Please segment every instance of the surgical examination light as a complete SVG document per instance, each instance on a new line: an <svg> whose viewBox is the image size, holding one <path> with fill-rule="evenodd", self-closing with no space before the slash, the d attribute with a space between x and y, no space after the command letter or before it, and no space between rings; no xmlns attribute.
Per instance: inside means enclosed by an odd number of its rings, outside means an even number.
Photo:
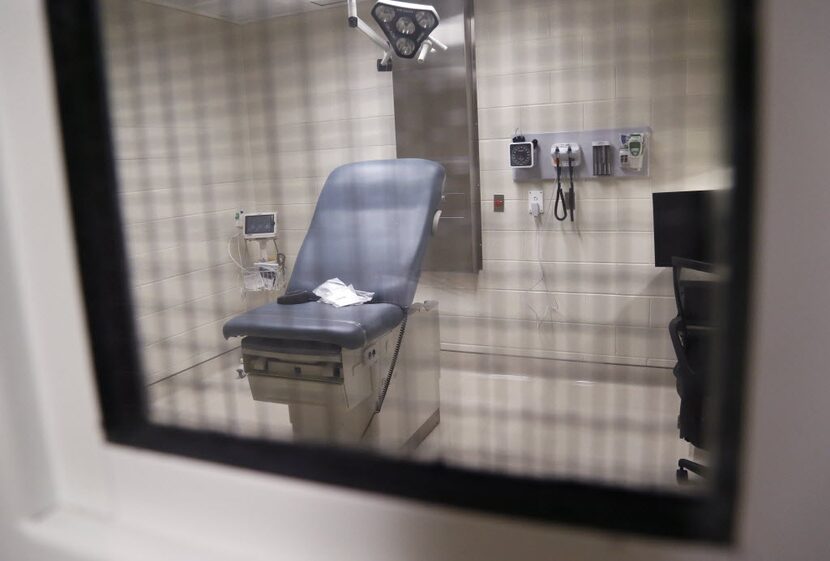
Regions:
<svg viewBox="0 0 830 561"><path fill-rule="evenodd" d="M356 0L348 0L348 20L351 27L359 29L384 51L384 55L377 63L378 71L391 71L392 67L391 59L393 53L399 57L407 59L417 58L418 63L423 63L430 52L445 51L449 48L432 34L441 22L439 16L434 6L393 0L380 0L376 2L371 11L372 16L386 37L381 36L357 16Z"/></svg>

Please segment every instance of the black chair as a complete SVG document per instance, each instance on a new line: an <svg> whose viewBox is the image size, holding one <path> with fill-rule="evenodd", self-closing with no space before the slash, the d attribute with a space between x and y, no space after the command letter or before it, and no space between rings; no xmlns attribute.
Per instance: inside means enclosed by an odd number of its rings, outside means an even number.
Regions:
<svg viewBox="0 0 830 561"><path fill-rule="evenodd" d="M680 437L698 448L705 449L704 429L706 425L705 402L707 394L707 382L714 345L718 331L717 320L714 311L714 301L718 292L722 287L722 280L712 264L676 257L672 259L674 290L678 314L670 323L669 330L677 359L677 363L673 371L681 403L678 421ZM706 466L687 459L680 459L678 463L677 476L678 483L688 481L690 471L702 477L708 476Z"/></svg>

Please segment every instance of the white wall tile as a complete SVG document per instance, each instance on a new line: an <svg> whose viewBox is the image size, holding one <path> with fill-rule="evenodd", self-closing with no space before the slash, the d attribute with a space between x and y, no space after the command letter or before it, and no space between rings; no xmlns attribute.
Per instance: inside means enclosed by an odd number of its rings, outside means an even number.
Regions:
<svg viewBox="0 0 830 561"><path fill-rule="evenodd" d="M727 5L721 0L697 0L689 3L689 18L693 21L722 21L726 14Z"/></svg>
<svg viewBox="0 0 830 561"><path fill-rule="evenodd" d="M199 214L212 213L223 210L229 210L237 208L246 190L245 183L230 183L204 184L192 183L177 189L163 189L128 193L124 193L121 198L124 219L127 224Z"/></svg>
<svg viewBox="0 0 830 561"><path fill-rule="evenodd" d="M578 66L582 57L582 44L580 35L571 33L569 34L559 34L549 37L528 39L521 35L505 42L491 43L483 42L476 47L477 72L480 76L530 73L574 67Z"/></svg>
<svg viewBox="0 0 830 561"><path fill-rule="evenodd" d="M593 232L584 233L574 232L545 231L541 232L505 231L501 232L485 231L483 235L484 249L484 258L488 260L527 260L540 259L544 261L606 263L653 263L653 236L649 233L615 233Z"/></svg>
<svg viewBox="0 0 830 561"><path fill-rule="evenodd" d="M688 8L689 0L616 0L614 3L615 21L622 25L641 25L646 24L650 26L667 25L685 21L689 12Z"/></svg>
<svg viewBox="0 0 830 561"><path fill-rule="evenodd" d="M615 355L633 357L654 358L668 360L677 360L668 334L668 326L661 328L643 328L623 326L615 327L616 343Z"/></svg>
<svg viewBox="0 0 830 561"><path fill-rule="evenodd" d="M148 346L145 351L144 356L145 360L144 364L148 383L156 381L169 375L189 368L198 363L228 351L239 345L238 341L232 340L225 340L221 333L222 326L231 316L218 321L204 325L192 330Z"/></svg>
<svg viewBox="0 0 830 561"><path fill-rule="evenodd" d="M173 277L194 271L215 267L230 262L226 249L227 243L225 239L214 241L198 241L181 243L173 247L157 251L131 256L132 283L137 286Z"/></svg>
<svg viewBox="0 0 830 561"><path fill-rule="evenodd" d="M455 290L497 289L524 290L533 285L541 278L543 268L545 273L544 282L539 286L551 292L583 294L612 294L638 296L653 296L672 297L673 291L670 271L656 268L651 264L589 263L573 263L499 260L495 261L484 260L484 269L477 275L440 273L424 273L420 281L424 285Z"/></svg>
<svg viewBox="0 0 830 561"><path fill-rule="evenodd" d="M521 107L521 125L523 130L531 132L552 132L580 130L583 126L583 105L576 103L557 103L548 105L530 105Z"/></svg>
<svg viewBox="0 0 830 561"><path fill-rule="evenodd" d="M257 127L272 127L284 124L305 123L386 116L394 115L394 103L391 86L356 89L347 91L319 92L299 90L272 101L257 102L255 98L249 102L253 133L261 132Z"/></svg>
<svg viewBox="0 0 830 561"><path fill-rule="evenodd" d="M582 199L604 198L627 199L635 199L650 198L653 188L653 182L651 178L604 178L600 179L588 179L580 180L577 186L578 192L578 197Z"/></svg>
<svg viewBox="0 0 830 561"><path fill-rule="evenodd" d="M517 290L479 290L439 288L427 286L420 287L417 296L419 300L439 300L442 316L453 316L552 321L558 323L580 323L608 325L623 325L649 327L649 298L612 295L545 292L540 273L526 280L526 285Z"/></svg>
<svg viewBox="0 0 830 561"><path fill-rule="evenodd" d="M280 231L297 230L304 232L308 229L315 209L315 204L280 204L271 206L265 206L262 208L272 209L278 213L278 226Z"/></svg>
<svg viewBox="0 0 830 561"><path fill-rule="evenodd" d="M615 93L615 71L613 66L606 65L604 66L594 66L561 70L551 72L550 102L558 102L588 101L613 98Z"/></svg>
<svg viewBox="0 0 830 561"><path fill-rule="evenodd" d="M515 40L541 38L549 35L550 29L546 2L516 2L503 0L494 2L485 2L479 0L475 1L476 18L476 38L479 43L501 42Z"/></svg>
<svg viewBox="0 0 830 561"><path fill-rule="evenodd" d="M646 199L622 199L618 201L616 223L620 231L639 232L649 232L653 231L653 206L651 198Z"/></svg>
<svg viewBox="0 0 830 561"><path fill-rule="evenodd" d="M143 317L140 323L144 345L152 345L164 339L168 339L182 334L202 326L219 321L226 317L242 312L245 308L245 304L242 300L238 286L224 291Z"/></svg>
<svg viewBox="0 0 830 561"><path fill-rule="evenodd" d="M134 289L133 294L136 312L140 317L174 307L193 300L208 297L219 292L223 292L239 285L238 280L238 270L235 265L228 263L210 269L200 270L156 282L143 285Z"/></svg>
<svg viewBox="0 0 830 561"><path fill-rule="evenodd" d="M254 158L252 165L252 174L255 179L262 179L269 178L280 181L287 179L296 179L326 177L336 168L342 165L357 161L377 160L394 158L396 154L396 146L368 146L282 153L273 153L270 157Z"/></svg>
<svg viewBox="0 0 830 561"><path fill-rule="evenodd" d="M551 102L551 86L550 75L547 71L537 73L513 74L506 76L483 76L478 79L477 87L478 91L478 103L481 108L523 105L543 104ZM557 99L554 101L570 101L567 99Z"/></svg>
<svg viewBox="0 0 830 561"><path fill-rule="evenodd" d="M505 170L509 170L509 150L510 138L494 140L483 140L479 142L479 152L480 168L482 171Z"/></svg>
<svg viewBox="0 0 830 561"><path fill-rule="evenodd" d="M510 106L506 107L480 108L478 112L479 139L507 139L512 138L514 132L518 129L524 130L521 116L523 107L518 106Z"/></svg>
<svg viewBox="0 0 830 561"><path fill-rule="evenodd" d="M576 222L572 223L570 221L560 222L554 218L555 196L555 190L552 184L545 189L545 213L536 220L529 213L526 191L523 199L505 201L504 212L494 212L492 199L482 202L482 230L489 231L509 230L513 231L522 230L531 232L546 231L615 232L623 229L618 211L618 202L613 199L601 199L577 200Z"/></svg>
<svg viewBox="0 0 830 561"><path fill-rule="evenodd" d="M251 141L252 156L261 158L270 153L279 152L293 152L366 146L395 145L395 134L394 117L388 116L367 118L280 125L269 129L259 128L252 134Z"/></svg>
<svg viewBox="0 0 830 561"><path fill-rule="evenodd" d="M627 62L648 61L651 56L651 31L649 27L634 23L633 25L623 24L608 26L600 30L586 30L582 37L583 45L583 65L597 65Z"/></svg>
<svg viewBox="0 0 830 561"><path fill-rule="evenodd" d="M651 179L620 178L622 179L604 178L602 179L578 179L575 186L578 201L589 199L603 199L650 198L653 188ZM500 170L483 170L481 174L481 191L482 201L486 202L491 201L494 194L503 194L507 200L526 200L528 189L550 191L554 185L554 181L518 182L513 182L513 171L508 169ZM505 143L502 149L507 150Z"/></svg>
<svg viewBox="0 0 830 561"><path fill-rule="evenodd" d="M442 340L448 343L477 345L485 347L507 347L517 349L537 349L601 355L615 355L614 327L584 324L546 323L540 326L536 321L529 321L451 316L442 316L441 321Z"/></svg>
<svg viewBox="0 0 830 561"><path fill-rule="evenodd" d="M686 93L689 95L715 95L720 96L724 94L726 76L724 72L724 62L719 59L705 58L707 59L692 59L687 62L687 89Z"/></svg>
<svg viewBox="0 0 830 561"><path fill-rule="evenodd" d="M188 239L194 242L216 240L226 240L235 233L234 227L233 214L225 211L220 211L215 213L210 213L138 223L126 227L126 235L131 255L141 255L146 253L174 247L180 243L179 236L181 232L186 232Z"/></svg>
<svg viewBox="0 0 830 561"><path fill-rule="evenodd" d="M652 30L652 42L653 56L657 57L678 58L692 58L715 57L725 48L724 26L714 21L704 22L685 22L656 26Z"/></svg>
<svg viewBox="0 0 830 561"><path fill-rule="evenodd" d="M261 179L253 182L256 203L269 205L280 204L303 204L316 203L317 199L325 181L325 177L292 178L276 177L272 179Z"/></svg>
<svg viewBox="0 0 830 561"><path fill-rule="evenodd" d="M663 327L667 328L670 322L677 314L677 306L674 298L652 298L650 312L650 326L656 328Z"/></svg>
<svg viewBox="0 0 830 561"><path fill-rule="evenodd" d="M642 62L622 63L616 66L616 96L623 98L647 98L668 95L681 95L686 93L686 71L684 58L674 60L655 60Z"/></svg>
<svg viewBox="0 0 830 561"><path fill-rule="evenodd" d="M577 2L561 2L557 1L547 2L547 9L549 13L551 34L578 31L582 33L604 33L615 25L614 0L581 0Z"/></svg>
<svg viewBox="0 0 830 561"><path fill-rule="evenodd" d="M630 127L646 127L652 125L652 102L650 98L623 98L618 99L588 102L584 104L584 113L585 129L606 129Z"/></svg>
<svg viewBox="0 0 830 561"><path fill-rule="evenodd" d="M713 129L724 127L724 100L718 96L704 95L685 95L670 97L659 97L652 100L652 125L655 130L662 132L676 130L684 130L704 128Z"/></svg>

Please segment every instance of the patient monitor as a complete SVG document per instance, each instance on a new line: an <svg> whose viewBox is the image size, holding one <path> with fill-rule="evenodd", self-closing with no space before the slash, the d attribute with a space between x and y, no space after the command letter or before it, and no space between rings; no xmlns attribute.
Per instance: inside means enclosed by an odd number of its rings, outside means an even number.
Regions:
<svg viewBox="0 0 830 561"><path fill-rule="evenodd" d="M277 237L277 213L253 213L244 215L243 233L245 238L249 240L258 239L273 239Z"/></svg>
<svg viewBox="0 0 830 561"><path fill-rule="evenodd" d="M370 446L389 452L416 447L439 422L439 396L440 346L438 306L435 302L413 303L422 263L438 212L446 173L440 164L416 158L348 164L335 170L326 181L289 282L287 293L309 293L328 279L339 278L358 289L376 293L371 303L340 308L314 301L267 304L229 320L222 329L226 338L241 337L243 367L254 400L287 404L295 440Z"/></svg>

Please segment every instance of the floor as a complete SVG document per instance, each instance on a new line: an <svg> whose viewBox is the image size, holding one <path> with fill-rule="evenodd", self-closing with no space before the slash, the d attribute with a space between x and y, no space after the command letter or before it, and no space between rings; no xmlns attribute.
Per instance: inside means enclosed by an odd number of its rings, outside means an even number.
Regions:
<svg viewBox="0 0 830 561"><path fill-rule="evenodd" d="M675 479L676 462L679 457L693 457L689 445L678 438L676 423L679 401L669 369L533 359L451 352L442 352L440 424L412 454L415 459L428 462L437 461L468 468L533 477L558 477L642 488L678 488ZM239 350L234 350L149 387L152 417L156 422L272 439L291 440L292 432L287 406L253 401L246 380L238 378Z"/></svg>

